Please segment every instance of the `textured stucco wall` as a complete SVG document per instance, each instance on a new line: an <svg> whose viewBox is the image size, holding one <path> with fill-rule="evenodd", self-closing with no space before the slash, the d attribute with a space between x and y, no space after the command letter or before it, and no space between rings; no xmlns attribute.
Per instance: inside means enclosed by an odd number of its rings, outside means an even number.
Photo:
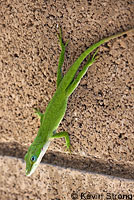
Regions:
<svg viewBox="0 0 134 200"><path fill-rule="evenodd" d="M63 180L58 179L60 184L56 185L57 180L55 176L57 168L53 167L55 173L50 176L45 176L45 171L41 172L45 185L40 186L40 180L38 169L31 179L25 177L24 165L20 160L16 160L15 157L23 159L27 149L35 137L40 124L32 109L37 108L44 112L46 107L54 92L56 87L56 75L60 49L57 37L57 24L61 25L63 32L64 41L70 39L66 52L64 68L64 73L75 60L87 47L105 37L130 28L134 27L134 2L129 0L112 1L108 0L59 1L27 0L21 1L17 0L9 1L4 0L0 2L0 112L0 153L1 157L0 182L0 192L3 199L13 199L11 195L14 186L15 195L20 194L20 199L42 199L40 187L46 187L42 194L49 199L54 199L59 196L54 195L62 185L63 189L69 194L72 190L65 186L68 184L72 188L75 182L77 184L76 188L81 191L88 186L88 190L98 187L95 191L102 192L106 181L105 176L100 176L96 175L98 184L91 185L88 176L88 172L100 173L130 179L134 179L134 63L134 34L126 35L111 41L100 47L98 52L99 58L89 69L78 87L69 99L67 111L58 131L65 130L69 132L72 146L72 155L65 154L64 139L57 139L52 142L44 159L45 163L54 164L59 167L71 168L76 171L73 180L68 183L66 177L62 175ZM129 180L123 180L123 187L120 191L130 191L133 181L128 184ZM107 187L111 187L111 191L116 192L116 179L112 178L107 184ZM28 188L27 181L31 186L30 193L31 197L26 197L25 187ZM23 190L14 185L14 181L18 182L23 179ZM55 180L55 188L51 188L53 196L49 197L49 184L53 184ZM37 191L32 193L32 186L36 180L36 187ZM84 176L85 181L79 180L78 176ZM47 170L47 165L44 165L44 170ZM64 199L61 193L59 199ZM63 174L69 173L65 170ZM81 175L83 169L85 174Z"/></svg>
<svg viewBox="0 0 134 200"><path fill-rule="evenodd" d="M0 190L1 196L1 200L9 199L12 200L24 200L34 200L32 199L41 200L69 200L74 199L72 200L83 199L97 199L101 200L106 199L134 199L134 181L132 180L117 178L110 176L105 176L101 174L92 173L75 170L62 168L61 167L51 166L47 164L41 164L38 169L38 172L29 178L25 177L23 172L25 168L24 162L20 159L13 158L7 157L0 157L0 171L4 176L0 176L0 181L1 185Z"/></svg>

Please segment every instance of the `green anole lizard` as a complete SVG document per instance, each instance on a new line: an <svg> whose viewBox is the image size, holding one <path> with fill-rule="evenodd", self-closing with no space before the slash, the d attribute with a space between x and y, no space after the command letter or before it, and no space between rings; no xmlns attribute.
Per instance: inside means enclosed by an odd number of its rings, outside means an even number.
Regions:
<svg viewBox="0 0 134 200"><path fill-rule="evenodd" d="M29 176L33 173L41 161L41 160L49 146L51 139L64 137L66 142L67 149L70 151L70 141L68 133L64 131L56 134L56 130L64 116L66 110L68 98L76 88L78 85L81 79L85 74L88 69L88 67L92 65L96 60L97 58L96 53L97 55L97 49L95 52L92 57L88 59L86 63L78 74L76 78L75 79L75 75L80 65L85 58L93 51L101 45L109 41L110 40L118 37L128 33L131 31L134 31L134 28L129 30L103 39L89 47L88 49L84 51L72 65L64 76L62 74L62 67L64 60L65 49L68 43L68 40L64 45L62 38L61 29L59 35L58 33L60 43L61 51L58 67L57 74L57 88L55 93L54 94L47 107L45 113L42 113L36 110L36 114L39 116L40 120L40 127L37 135L33 142L29 148L28 151L25 156L26 166L26 175Z"/></svg>

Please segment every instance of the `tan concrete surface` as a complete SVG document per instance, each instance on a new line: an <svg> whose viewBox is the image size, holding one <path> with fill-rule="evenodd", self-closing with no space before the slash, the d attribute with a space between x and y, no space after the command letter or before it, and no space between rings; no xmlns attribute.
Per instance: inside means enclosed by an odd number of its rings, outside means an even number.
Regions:
<svg viewBox="0 0 134 200"><path fill-rule="evenodd" d="M134 27L134 2L131 0L104 0L60 1L26 0L22 1L18 0L1 0L0 5L0 113L0 156L10 156L23 159L28 147L36 136L39 125L39 121L33 112L33 108L39 108L43 113L56 88L56 74L60 50L57 38L57 24L62 26L64 40L70 39L65 58L64 73L75 60L87 47L105 37L130 28ZM43 170L42 175L46 187L42 194L48 196L48 200L58 198L65 199L62 194L54 195L57 191L61 191L67 194L71 193L73 187L78 191L83 191L83 188L100 193L102 192L105 184L109 189L113 183L112 192L124 191L122 187L128 192L133 192L130 187L134 183L126 184L130 181L123 180L123 186L118 179L114 178L109 181L103 176L94 174L95 184L90 184L88 172L100 173L121 178L134 179L134 34L129 34L109 42L99 48L99 58L94 65L92 65L73 94L69 99L67 112L58 130L65 130L69 132L72 146L72 155L65 154L64 140L58 139L52 142L44 159L45 163L57 165L50 169L49 176L46 176ZM1 191L0 196L4 199L13 199L10 196L14 190L20 195L20 199L26 199L26 192L27 184L30 184L30 198L36 199L41 199L40 187L40 178L37 171L33 177L29 179L24 176L24 165L22 169L16 167L22 165L21 161L5 157L0 159L2 168L0 185ZM57 184L52 171L60 171L61 167L65 167L63 174L57 175L63 178L61 185L61 178L58 179L59 185ZM23 190L13 183L23 180ZM34 181L36 181L37 191L34 198ZM13 163L12 173L9 171L9 162ZM70 183L66 178L65 173L70 173ZM59 189L63 182L66 187ZM73 172L68 172L69 168L73 169ZM84 176L79 170L85 171ZM49 187L53 183L55 187ZM14 171L14 164L17 169ZM74 178L71 173L75 173ZM8 181L7 177L11 177ZM22 173L21 178L19 173Z"/></svg>
<svg viewBox="0 0 134 200"><path fill-rule="evenodd" d="M69 168L67 169L59 167L47 165L48 164L41 164L37 172L32 176L28 178L24 175L25 163L20 159L8 157L0 157L0 171L4 176L0 176L0 192L2 196L1 200L9 199L14 200L24 200L22 199L29 200L33 200L34 199L39 200L43 200L47 199L51 200L55 200L88 199L134 199L134 181L132 180L123 179L91 173L74 170Z"/></svg>

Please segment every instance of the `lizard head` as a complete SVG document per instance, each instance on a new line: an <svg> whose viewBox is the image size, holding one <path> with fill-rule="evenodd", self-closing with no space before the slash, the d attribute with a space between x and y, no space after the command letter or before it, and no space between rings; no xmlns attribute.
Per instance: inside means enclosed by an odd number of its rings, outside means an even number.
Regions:
<svg viewBox="0 0 134 200"><path fill-rule="evenodd" d="M50 141L48 141L43 145L42 143L38 144L33 144L29 147L28 151L25 156L24 159L26 162L26 176L31 176L32 172L33 173L40 163L50 143Z"/></svg>

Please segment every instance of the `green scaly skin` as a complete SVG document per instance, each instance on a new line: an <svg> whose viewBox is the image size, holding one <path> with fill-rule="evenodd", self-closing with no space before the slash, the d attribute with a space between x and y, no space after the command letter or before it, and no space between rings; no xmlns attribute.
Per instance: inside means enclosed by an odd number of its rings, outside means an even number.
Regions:
<svg viewBox="0 0 134 200"><path fill-rule="evenodd" d="M74 78L77 71L79 67L82 62L87 56L101 45L107 42L112 39L116 38L125 34L127 34L132 31L134 32L134 27L133 29L119 33L115 35L103 39L89 47L88 49L83 52L69 69L67 73L66 73L63 78L62 71L62 66L64 61L65 49L68 43L68 41L64 44L62 40L62 35L60 29L59 38L61 48L61 52L58 66L57 75L57 88L55 93L49 103L46 109L45 113L40 113L40 112L36 110L36 114L39 116L40 120L40 127L37 135L33 142L29 148L27 153L24 158L26 162L26 175L29 176L33 173L41 161L41 160L47 149L50 143L51 139L64 137L66 142L66 146L69 151L70 151L70 141L68 133L64 131L65 132L56 133L56 129L57 129L60 123L63 118L66 111L67 104L68 98L72 93L78 85L81 79L84 75L88 69L88 67L92 65L98 57L96 55L98 50L96 50L92 57L87 59L88 60L79 73L76 78Z"/></svg>

